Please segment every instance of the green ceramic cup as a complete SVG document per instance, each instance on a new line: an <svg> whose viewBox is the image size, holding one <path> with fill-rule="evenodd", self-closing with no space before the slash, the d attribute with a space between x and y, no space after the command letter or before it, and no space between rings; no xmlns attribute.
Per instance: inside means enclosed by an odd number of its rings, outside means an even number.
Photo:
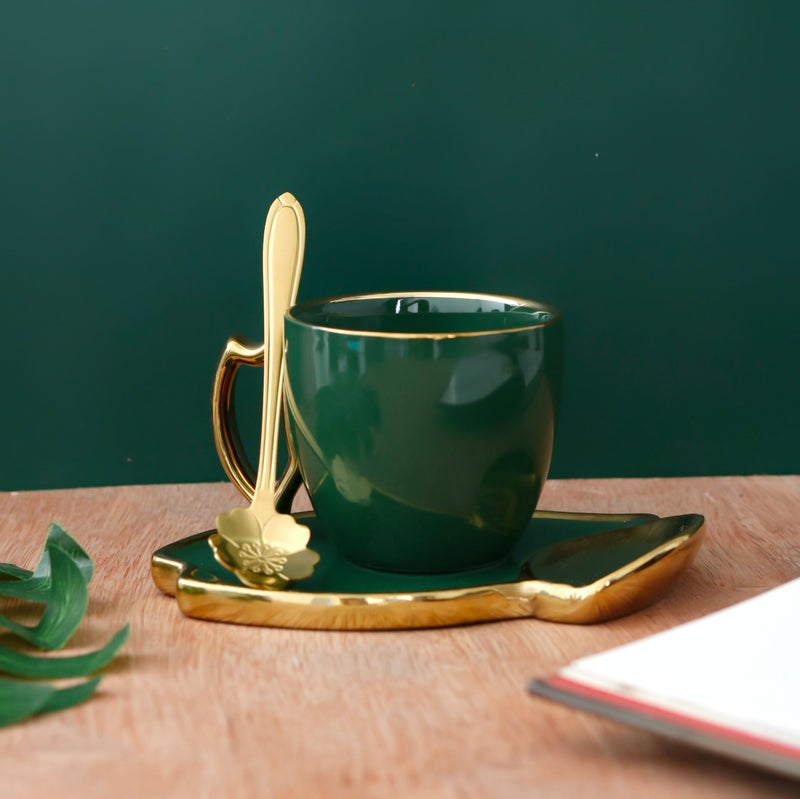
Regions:
<svg viewBox="0 0 800 799"><path fill-rule="evenodd" d="M534 510L550 464L562 376L562 313L546 303L493 295L433 292L364 295L314 301L293 306L285 316L286 362L285 387L288 438L313 505L327 536L352 563L380 570L427 573L483 567L508 555Z"/></svg>

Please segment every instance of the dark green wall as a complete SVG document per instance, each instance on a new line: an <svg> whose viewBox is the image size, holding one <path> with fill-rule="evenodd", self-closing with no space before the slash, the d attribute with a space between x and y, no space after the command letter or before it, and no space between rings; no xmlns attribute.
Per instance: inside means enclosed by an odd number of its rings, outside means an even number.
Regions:
<svg viewBox="0 0 800 799"><path fill-rule="evenodd" d="M552 476L662 475L798 471L798 343L800 163L800 2L780 2L359 2L332 0L309 2L40 2L5 0L0 25L0 251L3 257L1 489L222 479L210 434L209 395L216 360L225 339L234 332L261 338L260 254L263 219L273 197L292 191L307 210L308 240L301 298L351 291L418 288L493 290L546 299L562 306L567 314L567 381ZM258 402L258 379L244 380L246 409Z"/></svg>

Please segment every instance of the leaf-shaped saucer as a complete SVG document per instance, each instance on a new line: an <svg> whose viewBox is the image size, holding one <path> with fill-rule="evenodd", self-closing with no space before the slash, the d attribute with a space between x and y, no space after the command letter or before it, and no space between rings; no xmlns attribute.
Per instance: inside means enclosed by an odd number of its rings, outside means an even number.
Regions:
<svg viewBox="0 0 800 799"><path fill-rule="evenodd" d="M203 532L161 548L151 556L151 573L158 588L176 597L180 611L192 617L245 624L310 629L394 629L445 626L526 616L566 623L590 623L606 621L638 610L658 600L691 562L702 541L704 518L696 513L662 518L646 514L595 514L536 511L512 555L504 561L478 570L432 575L414 575L383 572L358 567L345 560L325 537L324 529L312 512L295 514L311 530L312 540L322 559L312 575L277 592L241 584L234 574L214 560L208 540L216 531Z"/></svg>

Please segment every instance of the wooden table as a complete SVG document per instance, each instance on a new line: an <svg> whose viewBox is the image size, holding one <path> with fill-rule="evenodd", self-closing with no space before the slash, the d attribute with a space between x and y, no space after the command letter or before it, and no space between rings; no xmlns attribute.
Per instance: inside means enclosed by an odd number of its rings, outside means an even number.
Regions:
<svg viewBox="0 0 800 799"><path fill-rule="evenodd" d="M632 640L742 600L800 575L800 476L554 481L547 483L542 508L611 512L704 513L708 537L697 559L667 598L644 612L606 625L579 627L523 619L457 628L394 632L324 632L255 628L186 619L150 581L149 556L157 547L212 526L216 513L242 502L228 483L0 493L0 559L32 566L43 542L48 522L56 518L90 551L97 565L89 613L72 643L82 647L97 646L127 619L133 624L130 641L107 674L96 697L82 706L0 730L0 794L6 799L29 797L258 797L582 797L798 796L798 784L525 694L530 678L547 675L574 658Z"/></svg>

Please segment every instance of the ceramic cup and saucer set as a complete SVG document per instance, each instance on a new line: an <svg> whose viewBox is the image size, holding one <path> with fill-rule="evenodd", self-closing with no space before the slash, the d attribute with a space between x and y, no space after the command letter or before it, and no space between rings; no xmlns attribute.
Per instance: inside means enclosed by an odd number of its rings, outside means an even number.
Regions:
<svg viewBox="0 0 800 799"><path fill-rule="evenodd" d="M301 207L292 194L283 194L269 210L264 239L265 344L254 344L235 337L228 341L216 372L212 403L213 431L223 468L251 506L220 511L215 528L158 549L150 561L156 586L175 597L182 612L197 618L259 625L316 629L376 629L430 627L521 617L576 623L600 622L638 610L661 597L690 563L702 541L703 517L693 514L663 518L648 514L597 514L552 512L536 508L551 460L564 365L562 311L545 302L493 294L403 291L295 302L303 258L305 223ZM265 368L261 445L257 469L249 464L237 432L233 398L235 375L242 364ZM290 456L282 479L274 479L278 434L282 420ZM314 511L290 513L293 497L304 486Z"/></svg>

